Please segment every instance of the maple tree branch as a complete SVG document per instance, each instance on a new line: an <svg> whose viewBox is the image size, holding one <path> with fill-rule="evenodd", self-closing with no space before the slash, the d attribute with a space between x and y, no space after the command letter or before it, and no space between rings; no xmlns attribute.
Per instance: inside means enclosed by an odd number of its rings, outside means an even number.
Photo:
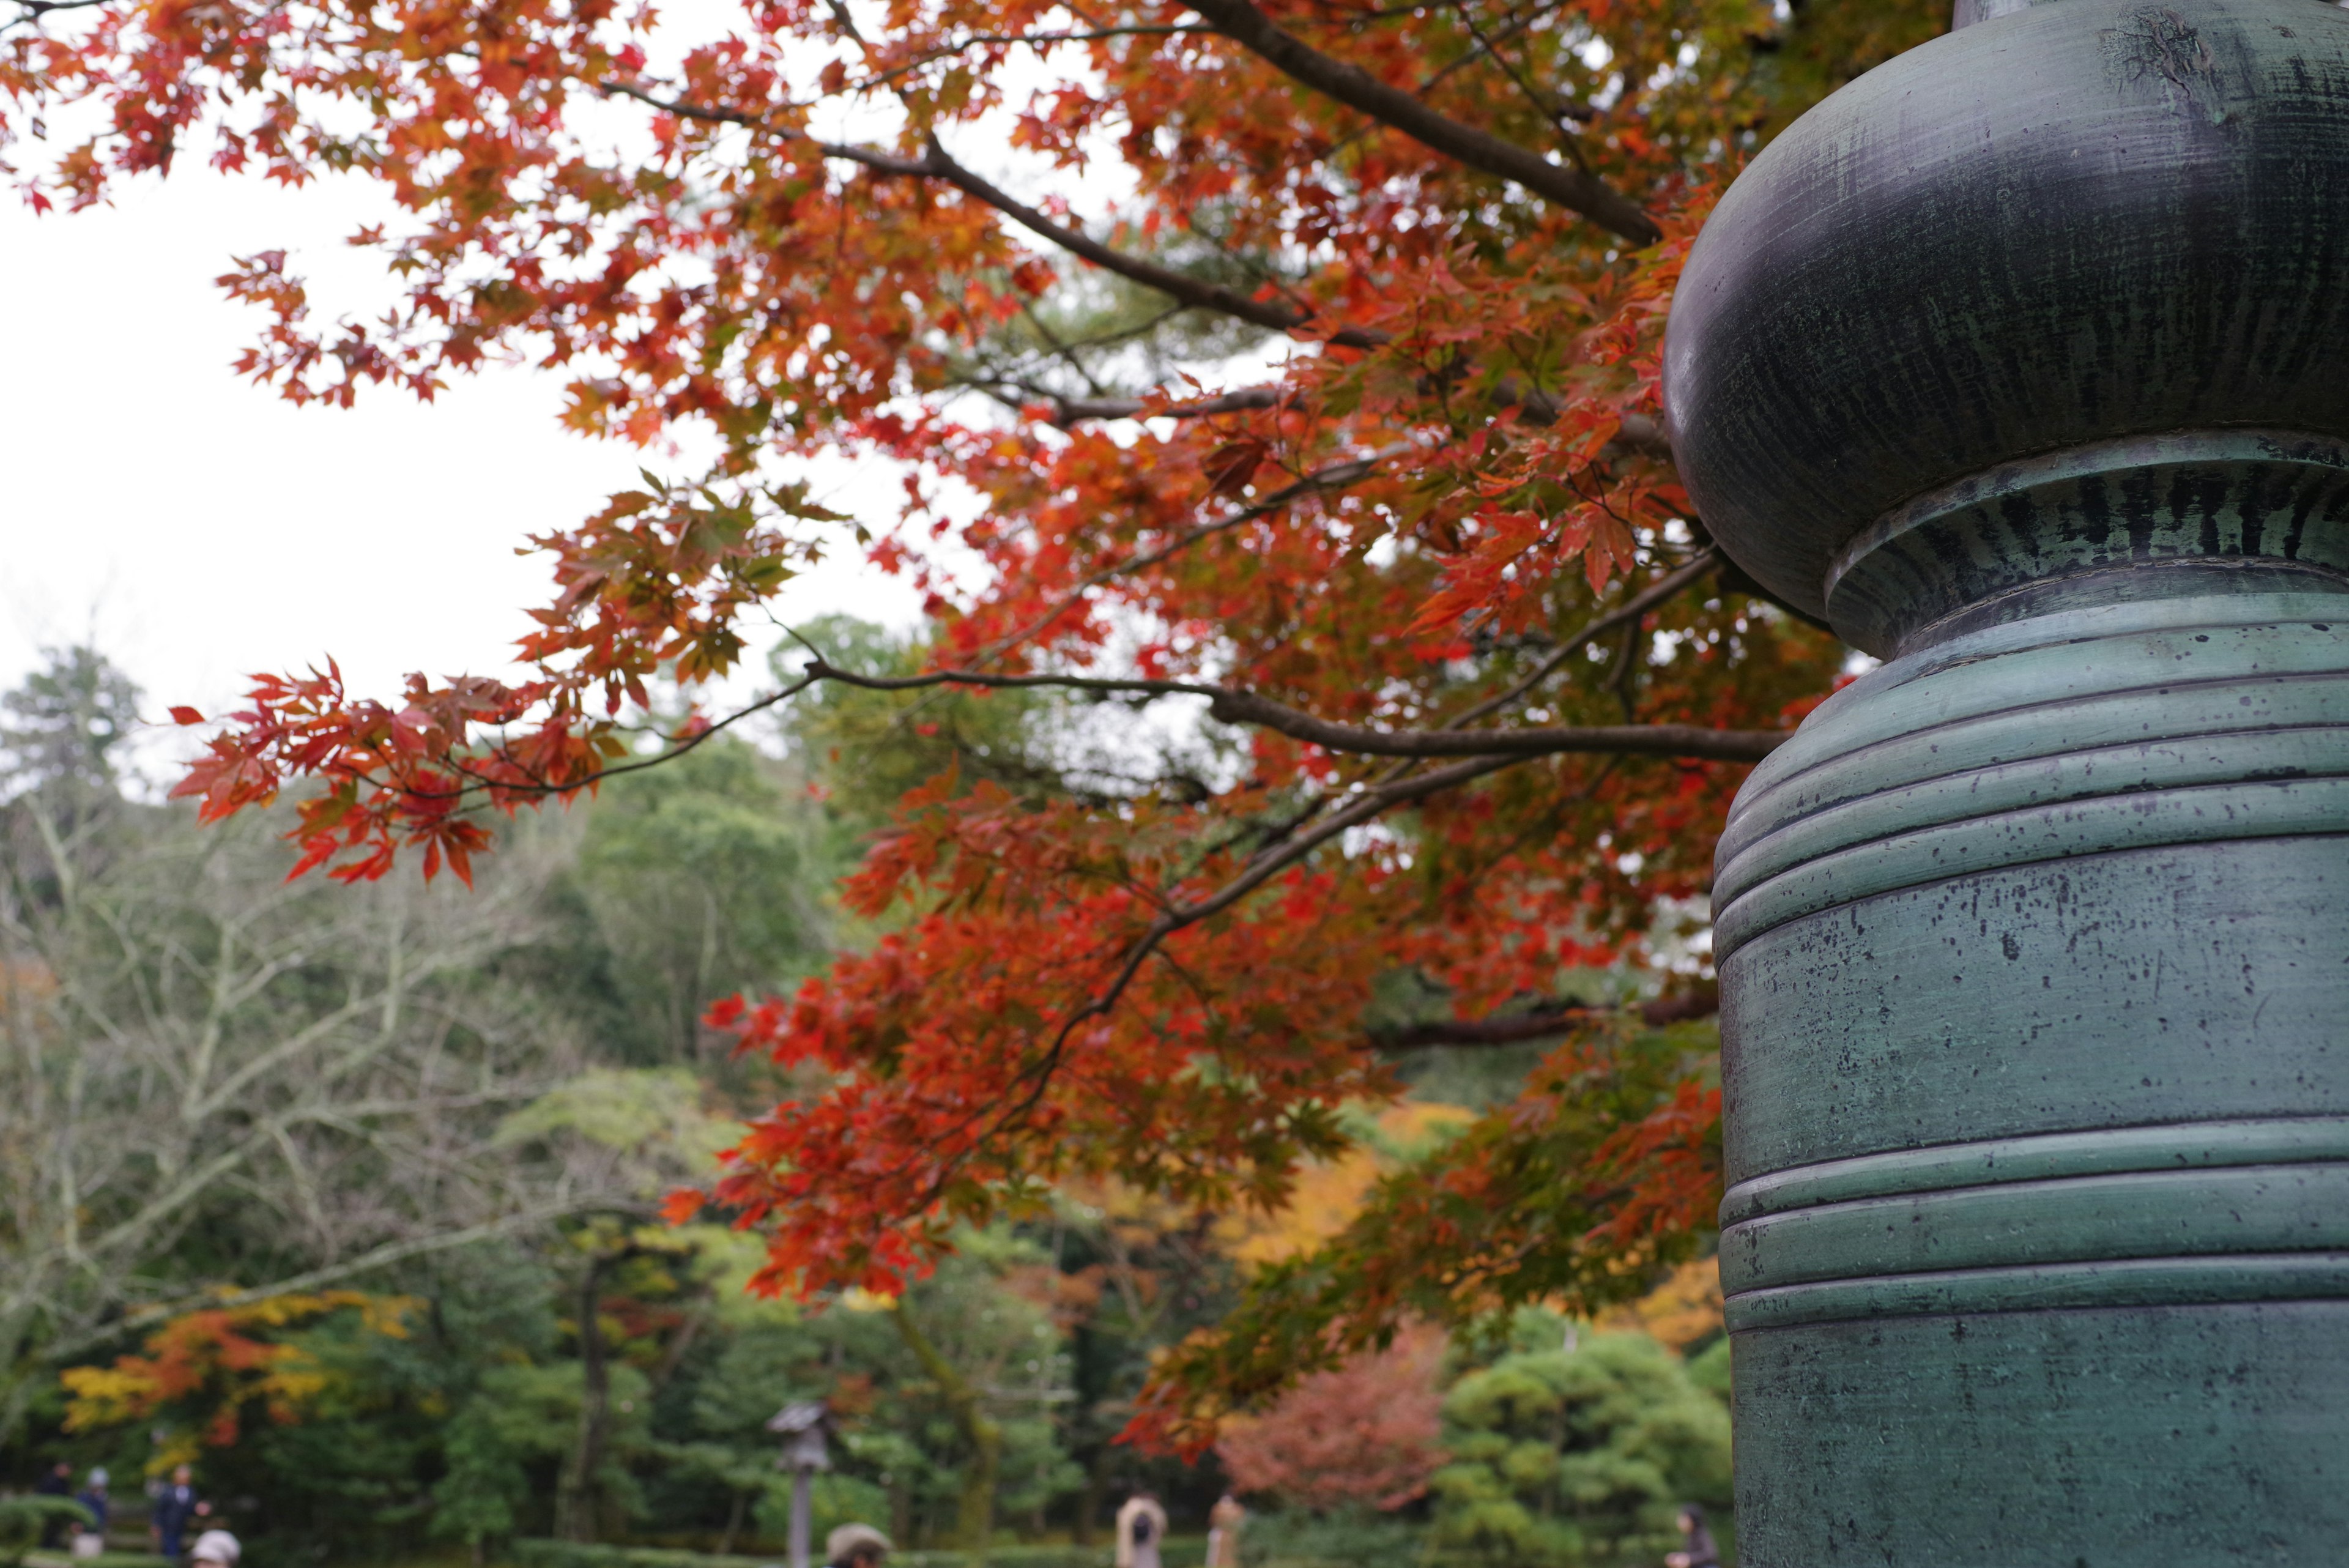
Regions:
<svg viewBox="0 0 2349 1568"><path fill-rule="evenodd" d="M932 136L918 171L947 182L1056 245L1119 275L1195 307L1216 311L1273 331L1289 332L1306 326L1313 319L1308 311L1277 301L1261 300L1117 250L1023 203L955 161ZM1347 348L1375 348L1390 340L1387 334L1349 327L1330 334L1329 341Z"/></svg>
<svg viewBox="0 0 2349 1568"><path fill-rule="evenodd" d="M1586 1018L1612 1010L1569 1000L1537 1012L1475 1020L1449 1019L1428 1021L1373 1033L1370 1044L1383 1051L1405 1051L1437 1046L1496 1046L1518 1044L1564 1033Z"/></svg>
<svg viewBox="0 0 2349 1568"><path fill-rule="evenodd" d="M596 84L597 90L604 95L624 97L664 112L708 123L728 124L769 134L801 139L826 158L854 162L880 173L897 177L924 178L934 172L924 161L906 158L855 144L826 142L794 128L779 125L765 116L744 111L715 108L660 96L632 81L611 79Z"/></svg>
<svg viewBox="0 0 2349 1568"><path fill-rule="evenodd" d="M1792 730L1718 730L1702 725L1662 723L1599 726L1541 726L1513 729L1389 731L1328 721L1254 693L1206 682L1057 674L1004 675L957 668L904 677L874 677L837 669L818 658L803 668L805 677L874 691L909 691L952 685L999 689L1060 689L1114 695L1208 697L1210 716L1226 722L1265 728L1336 753L1425 759L1446 757L1518 760L1568 753L1622 754L1738 762L1758 762L1792 736Z"/></svg>
<svg viewBox="0 0 2349 1568"><path fill-rule="evenodd" d="M1550 121L1557 135L1562 151L1587 174L1588 169L1577 128L1557 104L1541 92L1516 64L1500 52L1496 40L1487 36L1466 4L1455 3L1454 8L1472 38L1536 110Z"/></svg>
<svg viewBox="0 0 2349 1568"><path fill-rule="evenodd" d="M1531 691L1584 647L1629 621L1633 623L1716 568L1722 560L1718 547L1708 546L1685 565L1665 576L1611 611L1594 618L1566 639L1533 671L1510 687L1454 716L1451 722L1455 728L1495 711Z"/></svg>
<svg viewBox="0 0 2349 1568"><path fill-rule="evenodd" d="M1098 570L1079 580L1050 610L1025 627L982 650L978 657L988 660L1037 634L1080 601L1087 591L1112 578L1159 564L1206 538L1269 514L1306 494L1351 484L1375 472L1380 463L1406 449L1399 446L1315 471L1252 504L1186 531L1155 549Z"/></svg>
<svg viewBox="0 0 2349 1568"><path fill-rule="evenodd" d="M1446 117L1413 95L1376 78L1360 67L1327 56L1272 22L1248 0L1185 0L1191 9L1216 26L1216 29L1294 78L1464 164L1499 176L1587 218L1640 249L1661 239L1661 228L1628 199L1586 171L1552 163L1526 148Z"/></svg>
<svg viewBox="0 0 2349 1568"><path fill-rule="evenodd" d="M1718 550L1710 546L1692 561L1577 631L1518 683L1460 713L1446 727L1417 731L1388 731L1327 721L1254 693L1207 682L1058 674L1008 675L967 669L939 670L903 677L870 677L831 665L817 649L796 680L705 725L657 755L603 768L591 779L566 784L541 781L528 788L489 778L460 761L450 764L470 782L454 792L409 791L421 799L495 788L508 794L571 793L607 779L665 765L753 714L771 709L824 680L874 691L911 691L958 686L995 689L1062 689L1112 695L1207 697L1210 716L1227 722L1255 725L1339 753L1415 759L1464 756L1528 758L1569 753L1638 755L1734 762L1760 761L1794 732L1719 730L1699 725L1661 724L1479 730L1462 727L1526 694L1581 648L1651 611L1720 565ZM1018 643L1064 611L1084 589L1119 573L1143 568L1206 537L1277 509L1307 491L1350 482L1371 470L1375 458L1322 470L1247 508L1190 531L1155 551L1095 573L1040 620L981 654L985 658Z"/></svg>
<svg viewBox="0 0 2349 1568"><path fill-rule="evenodd" d="M1271 385L1243 389L1189 402L1154 406L1149 400L1139 398L1098 397L1072 399L1049 395L1054 406L1053 423L1064 428L1082 421L1165 418L1185 419L1207 417L1234 412L1263 410L1279 406L1284 389Z"/></svg>
<svg viewBox="0 0 2349 1568"><path fill-rule="evenodd" d="M1397 1051L1438 1046L1500 1046L1522 1043L1564 1033L1584 1019L1626 1011L1635 1012L1645 1025L1655 1028L1711 1016L1718 1011L1718 987L1708 982L1623 1008L1566 998L1526 1012L1475 1020L1446 1019L1425 1021L1373 1033L1371 1043L1381 1050Z"/></svg>
<svg viewBox="0 0 2349 1568"><path fill-rule="evenodd" d="M1033 1079L1028 1093L997 1115L977 1141L984 1142L1034 1109L1047 1092L1066 1053L1068 1043L1080 1024L1109 1015L1146 961L1170 936L1232 907L1279 872L1330 839L1399 806L1530 759L1516 757L1479 757L1365 793L1314 828L1252 858L1244 870L1221 888L1196 902L1174 906L1160 915L1133 940L1108 983L1064 1019L1042 1057L1012 1080ZM931 1184L924 1200L925 1207L942 1194L960 1163L949 1160Z"/></svg>
<svg viewBox="0 0 2349 1568"><path fill-rule="evenodd" d="M884 69L859 81L843 85L841 92L854 93L876 90L927 64L978 47L1000 46L1043 47L1064 43L1097 41L1133 36L1168 36L1211 31L1211 27L1184 24L1134 24L1038 35L1003 34L978 34L931 47L909 60Z"/></svg>
<svg viewBox="0 0 2349 1568"><path fill-rule="evenodd" d="M1526 7L1509 16L1501 26L1485 35L1471 25L1471 34L1483 47L1469 49L1423 79L1418 89L1423 95L1479 57L1488 57L1503 65L1493 52L1495 45L1511 40L1550 13L1564 8L1565 0L1545 0L1544 4ZM1578 106L1562 110L1569 119L1595 119L1595 110ZM1464 5L1456 6L1465 22L1467 16Z"/></svg>
<svg viewBox="0 0 2349 1568"><path fill-rule="evenodd" d="M1310 325L1312 313L1294 306L1256 298L1111 247L1019 201L954 160L933 135L927 138L925 156L914 159L855 144L826 142L758 115L665 98L632 82L611 80L599 84L599 91L639 101L660 111L712 123L729 124L804 140L824 157L853 162L880 174L900 178L935 179L951 185L1063 250L1191 307L1214 311L1272 331L1293 332ZM1388 333L1345 327L1329 334L1327 340L1340 347L1372 348L1392 341Z"/></svg>
<svg viewBox="0 0 2349 1568"><path fill-rule="evenodd" d="M1097 397L1107 397L1108 389L1076 351L1076 348L1065 341L1036 310L1032 300L1022 299L1019 307L1023 316L1037 333L1050 348L1055 356L1075 370Z"/></svg>
<svg viewBox="0 0 2349 1568"><path fill-rule="evenodd" d="M1045 387L1007 375L989 382L963 381L1015 410L1023 406L1022 400L1004 394L1003 387L1026 395L1026 400L1049 402L1053 408L1052 423L1064 428L1090 420L1208 417L1229 412L1263 410L1279 406L1287 389L1275 384L1251 387L1186 402L1154 407L1149 399L1135 396L1071 398ZM1617 434L1599 452L1601 461L1631 453L1670 462L1671 447L1660 425L1649 416L1630 412L1620 416ZM1495 387L1492 402L1502 408L1515 407L1521 421L1541 428L1555 424L1562 410L1558 399L1538 388L1527 389L1509 379ZM1098 346L1098 339L1066 345L1071 348Z"/></svg>
<svg viewBox="0 0 2349 1568"><path fill-rule="evenodd" d="M677 740L659 754L605 767L587 779L561 783L534 778L528 787L492 778L459 758L448 764L468 782L452 791L408 789L418 799L454 798L489 789L509 795L572 794L608 779L666 765L739 722L826 680L873 691L910 691L957 686L993 689L1061 689L1109 695L1207 697L1211 718L1268 729L1334 752L1417 760L1457 756L1521 760L1557 754L1639 755L1734 762L1760 761L1794 732L1720 730L1700 725L1661 724L1478 730L1461 727L1526 694L1579 649L1647 613L1721 564L1717 548L1710 548L1614 610L1586 624L1517 684L1464 711L1442 729L1388 731L1327 721L1259 695L1208 682L1057 674L1009 675L968 669L937 670L905 677L870 677L831 665L816 649L796 680ZM1025 639L1067 608L1085 588L1117 573L1142 568L1209 535L1274 510L1307 491L1359 478L1375 464L1376 457L1322 470L1234 514L1189 531L1159 549L1091 576L1043 618L980 655L987 658ZM502 744L494 755L513 762ZM1402 775L1390 771L1381 785Z"/></svg>

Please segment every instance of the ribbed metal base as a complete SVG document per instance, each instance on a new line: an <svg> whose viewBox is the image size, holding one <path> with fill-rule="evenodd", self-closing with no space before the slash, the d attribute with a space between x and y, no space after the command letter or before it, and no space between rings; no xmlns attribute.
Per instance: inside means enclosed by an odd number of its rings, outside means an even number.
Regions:
<svg viewBox="0 0 2349 1568"><path fill-rule="evenodd" d="M2199 1568L2338 1563L2349 1511L2349 1299L1951 1314L1846 1321L1742 1333L1735 1343L1739 1568Z"/></svg>
<svg viewBox="0 0 2349 1568"><path fill-rule="evenodd" d="M1748 782L1723 841L1716 888L1730 1175L1721 1265L1735 1351L1741 1561L1756 1568L1861 1564L1931 1568L2329 1561L2349 1535L2349 596L2177 592L2191 576L2164 576L2161 597L2042 615L1976 631L1885 666L1837 695Z"/></svg>

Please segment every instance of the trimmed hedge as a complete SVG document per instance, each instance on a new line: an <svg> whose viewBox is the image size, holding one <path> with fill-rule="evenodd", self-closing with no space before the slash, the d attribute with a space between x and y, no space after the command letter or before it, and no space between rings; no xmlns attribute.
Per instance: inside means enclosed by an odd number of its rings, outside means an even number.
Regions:
<svg viewBox="0 0 2349 1568"><path fill-rule="evenodd" d="M678 1550L577 1543L544 1539L519 1539L511 1543L506 1557L514 1568L775 1568L781 1556L721 1555ZM1113 1553L1109 1546L1039 1545L999 1545L981 1554L946 1551L892 1551L886 1568L1111 1568ZM1199 1568L1205 1559L1205 1538L1169 1537L1162 1547L1163 1568Z"/></svg>

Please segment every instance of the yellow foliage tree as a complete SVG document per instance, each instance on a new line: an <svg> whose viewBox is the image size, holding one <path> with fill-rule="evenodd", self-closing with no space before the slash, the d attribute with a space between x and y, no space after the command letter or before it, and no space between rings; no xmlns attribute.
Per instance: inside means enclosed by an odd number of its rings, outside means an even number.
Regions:
<svg viewBox="0 0 2349 1568"><path fill-rule="evenodd" d="M67 1431L78 1432L148 1420L171 1411L188 1417L160 1443L147 1467L157 1474L193 1459L202 1447L232 1447L238 1439L246 1411L256 1407L271 1420L286 1426L300 1421L329 1386L328 1374L300 1347L269 1336L338 1311L356 1311L368 1332L405 1338L405 1315L418 1304L413 1298L334 1291L309 1294L283 1294L198 1309L169 1317L145 1339L145 1355L118 1356L112 1366L67 1367L59 1376L69 1397L64 1422Z"/></svg>

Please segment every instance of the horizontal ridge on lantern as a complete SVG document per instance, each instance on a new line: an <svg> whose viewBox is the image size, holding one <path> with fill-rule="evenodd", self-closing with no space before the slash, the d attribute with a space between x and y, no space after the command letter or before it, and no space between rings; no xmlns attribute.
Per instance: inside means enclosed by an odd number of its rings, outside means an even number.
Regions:
<svg viewBox="0 0 2349 1568"><path fill-rule="evenodd" d="M1990 1268L1827 1281L1728 1295L1724 1300L1724 1325L1733 1334L1758 1329L1901 1317L2160 1306L2205 1306L2349 1299L2349 1251L2087 1261L2054 1265Z"/></svg>
<svg viewBox="0 0 2349 1568"><path fill-rule="evenodd" d="M2066 1132L1899 1149L1779 1171L1742 1181L1726 1192L1720 1214L1724 1229L1768 1215L1862 1199L2034 1180L2153 1170L2199 1169L2349 1159L2349 1115L2312 1115L2185 1122Z"/></svg>
<svg viewBox="0 0 2349 1568"><path fill-rule="evenodd" d="M2349 594L2177 598L2050 616L1972 634L1883 667L1832 700L1748 780L1720 843L1714 888L1717 959L1787 919L1879 894L2003 867L2165 845L2349 830Z"/></svg>
<svg viewBox="0 0 2349 1568"><path fill-rule="evenodd" d="M2314 1115L2108 1128L1896 1150L1777 1172L1739 1183L1723 1200L1720 1271L1732 1330L1881 1315L2349 1296L2349 1116Z"/></svg>

